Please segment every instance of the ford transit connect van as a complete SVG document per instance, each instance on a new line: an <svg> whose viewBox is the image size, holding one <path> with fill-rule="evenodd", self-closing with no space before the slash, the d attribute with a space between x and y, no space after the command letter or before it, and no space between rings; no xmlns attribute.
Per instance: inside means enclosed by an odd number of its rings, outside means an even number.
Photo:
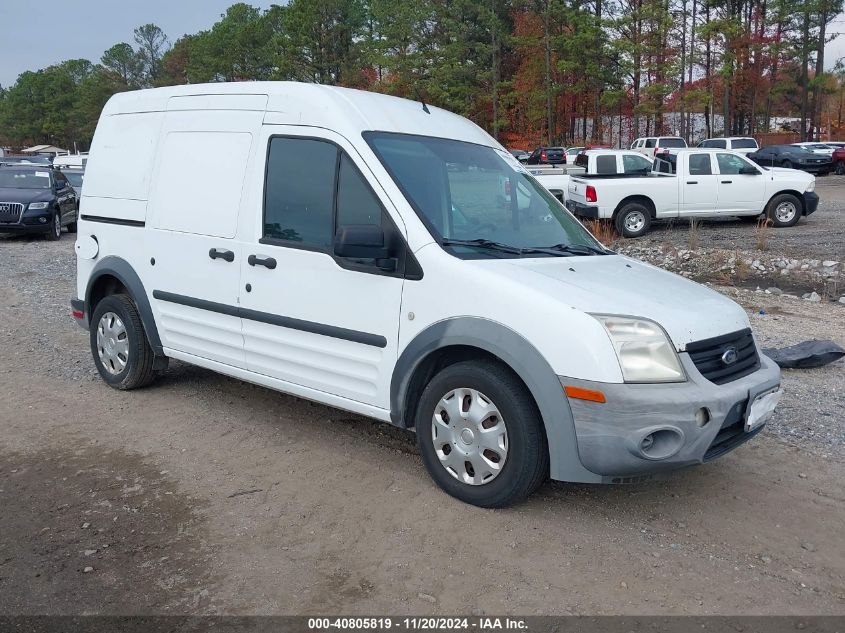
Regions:
<svg viewBox="0 0 845 633"><path fill-rule="evenodd" d="M778 367L760 352L743 309L720 294L672 274L606 250L493 138L464 118L418 102L353 90L296 83L237 83L172 87L117 94L103 108L88 162L77 245L78 280L72 313L89 332L93 359L104 381L119 390L145 386L172 357L284 392L416 430L422 460L434 480L449 494L480 507L504 506L524 498L546 478L578 482L627 483L666 470L710 461L750 439L762 429L780 396Z"/></svg>

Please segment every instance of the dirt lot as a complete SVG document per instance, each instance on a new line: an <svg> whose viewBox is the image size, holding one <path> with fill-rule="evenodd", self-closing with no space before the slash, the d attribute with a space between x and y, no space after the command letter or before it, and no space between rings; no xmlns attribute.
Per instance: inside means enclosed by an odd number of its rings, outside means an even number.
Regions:
<svg viewBox="0 0 845 633"><path fill-rule="evenodd" d="M529 502L509 510L487 511L466 506L440 493L425 474L410 433L175 362L153 387L128 394L110 390L95 376L85 335L68 316L68 300L74 293L73 240L66 234L60 243L0 237L0 531L0 613L141 613L314 614L318 613L719 614L845 614L845 550L842 539L845 516L845 361L819 370L784 372L786 398L774 421L758 439L717 462L643 485L608 487L547 483ZM824 335L845 346L845 306L724 288L745 306L764 345L778 345ZM843 249L843 207L831 204L809 221L783 234L784 245L807 250L827 240ZM719 239L720 226L706 228L707 239Z"/></svg>

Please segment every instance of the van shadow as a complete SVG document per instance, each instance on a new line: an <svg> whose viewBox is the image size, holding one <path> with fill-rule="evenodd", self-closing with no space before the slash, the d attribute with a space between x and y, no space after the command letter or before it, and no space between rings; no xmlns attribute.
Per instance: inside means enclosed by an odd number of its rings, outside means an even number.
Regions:
<svg viewBox="0 0 845 633"><path fill-rule="evenodd" d="M171 367L153 384L152 389L175 389L191 391L216 408L236 406L245 424L268 429L284 424L295 434L311 434L325 443L327 429L331 429L331 438L337 442L336 451L345 453L355 449L355 444L418 457L415 433L386 423L224 376L213 371L172 360ZM566 514L576 509L580 514L598 519L626 517L630 521L646 521L655 516L686 516L692 510L698 511L711 498L722 497L737 483L736 460L729 456L714 463L664 473L637 484L615 485L568 483L548 480L524 503L503 511ZM396 462L396 467L409 475L428 479L420 460L415 458L410 464L405 457Z"/></svg>

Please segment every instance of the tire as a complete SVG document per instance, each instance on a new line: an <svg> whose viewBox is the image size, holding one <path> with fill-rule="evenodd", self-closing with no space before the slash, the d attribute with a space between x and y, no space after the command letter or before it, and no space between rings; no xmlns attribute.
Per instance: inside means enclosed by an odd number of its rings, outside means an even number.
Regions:
<svg viewBox="0 0 845 633"><path fill-rule="evenodd" d="M138 312L132 300L125 294L108 295L99 302L92 315L90 329L90 345L94 361L101 376L108 385L119 390L130 390L148 385L156 377L153 368L154 354L150 346Z"/></svg>
<svg viewBox="0 0 845 633"><path fill-rule="evenodd" d="M524 500L548 477L549 465L548 447L541 418L533 399L521 381L507 368L491 361L465 361L446 367L432 378L419 399L415 419L417 441L424 465L435 483L448 494L469 504L487 508L505 507ZM494 445L495 453L477 441L487 429L496 434L488 438L488 446ZM463 453L468 457L462 464L459 459L449 462L449 456ZM479 413L477 421L471 421L474 408ZM445 416L451 408L454 416ZM503 430L502 436L493 428ZM495 463L501 464L494 473ZM471 464L480 464L477 470Z"/></svg>
<svg viewBox="0 0 845 633"><path fill-rule="evenodd" d="M790 160L784 160L781 164L782 167L785 168L793 168L793 166Z"/></svg>
<svg viewBox="0 0 845 633"><path fill-rule="evenodd" d="M45 238L49 241L56 241L60 240L62 227L61 224L61 213L57 210L51 217L50 222L50 226L48 230L45 234Z"/></svg>
<svg viewBox="0 0 845 633"><path fill-rule="evenodd" d="M649 231L651 219L651 210L645 205L639 202L629 202L621 207L617 213L614 220L616 231L621 235L628 238L634 238L643 236Z"/></svg>
<svg viewBox="0 0 845 633"><path fill-rule="evenodd" d="M77 233L78 211L77 212L76 217L73 222L72 222L67 225L68 233L73 234Z"/></svg>
<svg viewBox="0 0 845 633"><path fill-rule="evenodd" d="M845 162L844 162L840 160L836 162L835 167L835 171L836 175L845 175Z"/></svg>
<svg viewBox="0 0 845 633"><path fill-rule="evenodd" d="M780 228L793 226L798 222L802 214L802 205L799 199L795 196L791 194L778 194L771 199L766 209L766 215L771 221L773 226ZM788 212L791 206L791 213Z"/></svg>

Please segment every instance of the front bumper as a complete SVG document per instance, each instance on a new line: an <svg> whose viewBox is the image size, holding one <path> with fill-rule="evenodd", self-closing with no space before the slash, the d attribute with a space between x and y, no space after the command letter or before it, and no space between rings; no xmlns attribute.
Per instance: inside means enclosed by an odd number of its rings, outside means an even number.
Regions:
<svg viewBox="0 0 845 633"><path fill-rule="evenodd" d="M811 192L806 192L803 194L804 202L804 215L809 215L816 211L819 203L819 198L818 194L813 191Z"/></svg>
<svg viewBox="0 0 845 633"><path fill-rule="evenodd" d="M0 233L13 232L25 232L29 233L38 232L47 232L51 230L52 211L50 209L38 210L32 210L26 209L18 222L6 223L0 223Z"/></svg>
<svg viewBox="0 0 845 633"><path fill-rule="evenodd" d="M579 456L584 467L611 483L622 483L634 477L706 462L726 454L758 433L762 426L749 432L744 431L745 415L751 401L757 395L777 388L780 383L780 371L776 364L765 356L760 355L761 368L747 376L722 385L711 383L699 373L688 354L682 353L680 357L689 378L688 382L661 384L610 384L560 377L563 384L604 392L607 402L599 403L569 398L575 425ZM667 441L649 456L642 451L643 438L655 433ZM695 416L702 409L706 409L710 420L701 427Z"/></svg>
<svg viewBox="0 0 845 633"><path fill-rule="evenodd" d="M828 173L832 171L833 167L832 163L822 163L818 164L801 164L797 167L800 169L806 171L810 173Z"/></svg>

